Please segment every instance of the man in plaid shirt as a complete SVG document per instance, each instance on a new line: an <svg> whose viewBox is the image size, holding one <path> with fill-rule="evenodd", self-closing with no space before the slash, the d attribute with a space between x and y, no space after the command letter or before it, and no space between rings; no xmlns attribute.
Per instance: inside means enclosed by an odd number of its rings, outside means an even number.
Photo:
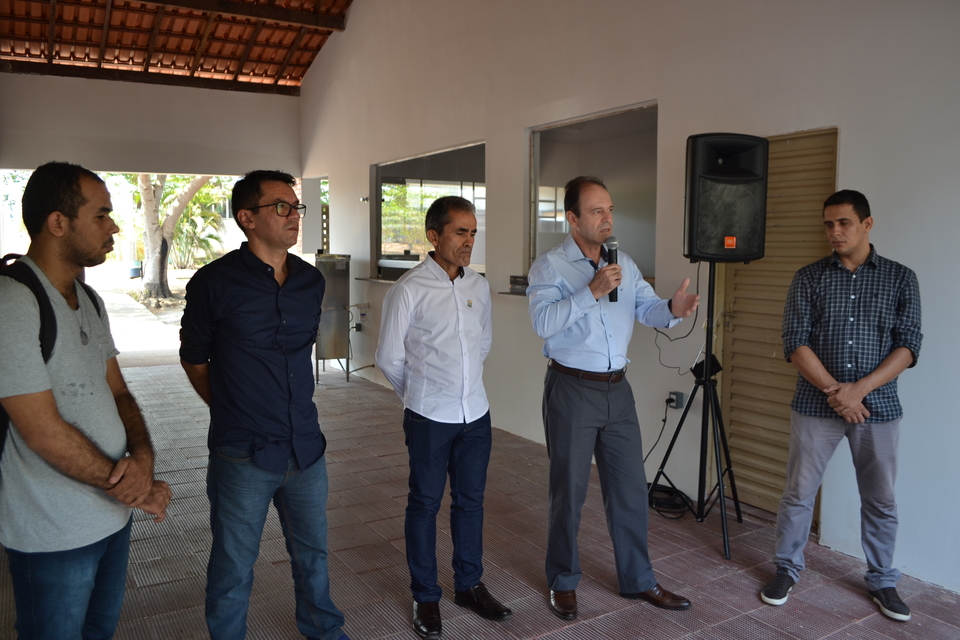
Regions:
<svg viewBox="0 0 960 640"><path fill-rule="evenodd" d="M884 615L899 621L910 620L910 611L894 588L901 574L892 564L898 520L894 490L901 409L897 393L897 375L916 364L922 340L919 288L915 273L908 268L878 255L868 238L873 223L868 202L860 192L845 189L832 195L824 202L823 217L827 238L834 250L831 255L798 270L788 292L783 318L784 355L799 371L791 418L791 436L785 489L778 510L775 558L777 573L761 592L761 600L770 605L783 605L804 567L803 550L810 531L814 502L827 464L844 436L849 440L861 498L861 535L868 568L865 577L869 593Z"/></svg>

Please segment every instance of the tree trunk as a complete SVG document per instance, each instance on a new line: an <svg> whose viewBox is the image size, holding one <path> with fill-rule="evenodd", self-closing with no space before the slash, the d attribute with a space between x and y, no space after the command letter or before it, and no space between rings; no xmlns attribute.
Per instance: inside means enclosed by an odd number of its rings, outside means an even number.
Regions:
<svg viewBox="0 0 960 640"><path fill-rule="evenodd" d="M142 268L143 280L143 297L165 298L170 296L170 291L167 283L166 274L165 255L161 258L163 239L159 218L163 191L166 180L166 175L158 175L155 183L150 174L139 174L138 179L138 186L140 193L145 222L144 227L145 232L144 259Z"/></svg>
<svg viewBox="0 0 960 640"><path fill-rule="evenodd" d="M149 174L140 174L138 181L145 218L145 258L143 267L144 283L143 293L145 297L165 298L172 297L167 278L167 264L169 253L177 223L189 202L204 185L210 180L210 176L196 176L176 195L169 212L161 223L159 219L163 190L166 180L166 175L158 175L156 183L152 182Z"/></svg>

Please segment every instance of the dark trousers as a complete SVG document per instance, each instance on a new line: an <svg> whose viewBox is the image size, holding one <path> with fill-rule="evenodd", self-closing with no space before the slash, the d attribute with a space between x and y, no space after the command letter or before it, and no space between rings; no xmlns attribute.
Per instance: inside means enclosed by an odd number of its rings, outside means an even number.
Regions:
<svg viewBox="0 0 960 640"><path fill-rule="evenodd" d="M491 445L491 425L489 412L473 422L455 424L432 421L406 408L404 412L404 432L410 460L409 491L405 522L406 551L414 600L418 602L435 602L440 600L442 591L437 582L436 537L436 517L439 510L448 473L451 493L450 524L454 550L453 557L455 590L464 591L480 582L483 570L482 560L483 499Z"/></svg>
<svg viewBox="0 0 960 640"><path fill-rule="evenodd" d="M641 438L633 393L626 379L613 383L584 380L547 368L543 399L543 416L548 454L550 459L548 532L546 566L548 588L555 590L572 590L577 587L581 574L577 541L582 506L586 496L592 457L596 458L608 528L614 548L619 590L623 593L643 592L657 584L649 558L647 544L648 504Z"/></svg>

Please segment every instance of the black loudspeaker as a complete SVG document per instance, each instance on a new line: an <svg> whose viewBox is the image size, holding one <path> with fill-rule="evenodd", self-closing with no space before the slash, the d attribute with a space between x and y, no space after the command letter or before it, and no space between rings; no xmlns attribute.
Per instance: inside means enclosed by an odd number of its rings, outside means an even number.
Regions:
<svg viewBox="0 0 960 640"><path fill-rule="evenodd" d="M768 149L770 145L766 139L747 135L723 133L710 133L690 136L687 141L687 154L684 256L693 261L722 262L748 262L764 257Z"/></svg>

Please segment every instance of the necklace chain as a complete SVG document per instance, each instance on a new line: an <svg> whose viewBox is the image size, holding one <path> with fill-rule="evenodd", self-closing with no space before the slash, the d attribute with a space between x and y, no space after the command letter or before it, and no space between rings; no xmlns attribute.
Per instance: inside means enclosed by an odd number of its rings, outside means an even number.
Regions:
<svg viewBox="0 0 960 640"><path fill-rule="evenodd" d="M78 307L73 316L75 320L77 320L80 331L80 336L81 344L85 346L89 343L89 338L83 327L83 322L84 316L82 306L82 302L78 294L77 304L78 302ZM79 312L79 320L77 317L77 312Z"/></svg>

